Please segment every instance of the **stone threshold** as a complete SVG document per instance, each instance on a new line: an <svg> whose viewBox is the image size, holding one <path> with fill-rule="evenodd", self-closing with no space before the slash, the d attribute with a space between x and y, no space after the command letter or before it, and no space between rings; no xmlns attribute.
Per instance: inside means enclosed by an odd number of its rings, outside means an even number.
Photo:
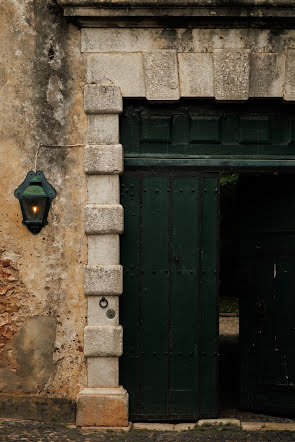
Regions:
<svg viewBox="0 0 295 442"><path fill-rule="evenodd" d="M193 430L196 426L204 426L209 427L214 425L233 426L237 426L246 431L295 431L295 423L262 422L256 421L251 422L230 418L221 418L217 419L203 419L196 422L174 424L166 423L154 423L150 422L140 423L129 423L128 427L80 427L81 430L87 432L87 431L110 432L114 431L119 432L129 432L132 430L165 431L172 431L177 432Z"/></svg>

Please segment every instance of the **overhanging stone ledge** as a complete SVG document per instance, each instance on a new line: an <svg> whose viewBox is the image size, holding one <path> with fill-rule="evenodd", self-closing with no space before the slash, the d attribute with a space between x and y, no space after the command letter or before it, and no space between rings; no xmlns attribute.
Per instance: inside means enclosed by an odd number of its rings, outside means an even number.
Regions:
<svg viewBox="0 0 295 442"><path fill-rule="evenodd" d="M198 7L217 7L224 6L222 7L237 6L254 6L263 7L261 6L273 7L277 6L282 7L295 7L295 0L236 0L234 3L233 0L57 0L57 2L60 6L85 7L111 7L124 6L125 8L135 6L162 6L187 7L191 6Z"/></svg>
<svg viewBox="0 0 295 442"><path fill-rule="evenodd" d="M234 17L238 19L247 17L251 19L261 19L275 17L285 19L295 17L294 0L238 0L234 2L230 0L125 0L57 0L58 4L64 8L64 15L74 17L81 25L90 24L94 26L95 20L108 19L118 20L121 17L135 17L149 19L165 17L207 17L211 19Z"/></svg>

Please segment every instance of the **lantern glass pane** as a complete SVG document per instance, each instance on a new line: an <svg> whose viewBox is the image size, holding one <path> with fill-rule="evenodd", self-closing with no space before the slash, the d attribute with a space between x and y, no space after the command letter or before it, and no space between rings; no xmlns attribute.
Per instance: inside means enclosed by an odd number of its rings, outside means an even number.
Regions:
<svg viewBox="0 0 295 442"><path fill-rule="evenodd" d="M43 220L44 215L46 207L46 202L47 198L23 198L23 206L26 216L26 220L40 222L44 221Z"/></svg>

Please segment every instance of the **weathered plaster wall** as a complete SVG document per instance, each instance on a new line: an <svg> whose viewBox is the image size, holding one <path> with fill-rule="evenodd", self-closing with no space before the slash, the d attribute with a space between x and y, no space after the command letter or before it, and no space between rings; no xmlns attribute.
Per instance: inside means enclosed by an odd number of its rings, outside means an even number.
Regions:
<svg viewBox="0 0 295 442"><path fill-rule="evenodd" d="M1 148L0 165L1 188L0 197L1 216L0 231L0 395L35 395L62 398L75 398L86 382L86 368L83 352L83 332L85 324L86 304L83 292L83 274L86 261L86 244L84 232L83 208L86 196L83 162L83 147L39 148L37 169L43 170L48 180L58 190L49 215L49 224L35 237L22 225L19 204L12 191L23 181L28 171L33 169L38 145L63 145L84 143L87 124L83 110L84 62L80 50L80 30L65 21L60 8L56 6L54 0L8 0L0 3L0 144Z"/></svg>

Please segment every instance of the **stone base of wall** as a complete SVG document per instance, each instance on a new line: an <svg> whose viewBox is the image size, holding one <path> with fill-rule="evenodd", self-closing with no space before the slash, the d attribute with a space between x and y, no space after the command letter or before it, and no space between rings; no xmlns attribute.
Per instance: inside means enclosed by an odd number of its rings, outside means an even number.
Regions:
<svg viewBox="0 0 295 442"><path fill-rule="evenodd" d="M122 386L114 388L86 388L77 396L77 413L76 426L93 426L116 427L128 427L128 395L126 390Z"/></svg>
<svg viewBox="0 0 295 442"><path fill-rule="evenodd" d="M18 397L6 396L0 396L0 418L7 418L18 419L33 420L47 422L52 422L75 423L76 411L76 405L75 401L64 398L48 398L32 396L22 396Z"/></svg>

